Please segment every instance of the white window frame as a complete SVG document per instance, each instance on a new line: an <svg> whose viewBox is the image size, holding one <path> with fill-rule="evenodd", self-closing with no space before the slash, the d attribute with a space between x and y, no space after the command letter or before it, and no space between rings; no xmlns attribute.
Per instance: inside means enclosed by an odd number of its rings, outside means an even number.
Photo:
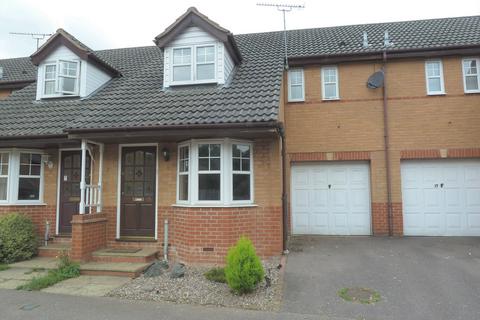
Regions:
<svg viewBox="0 0 480 320"><path fill-rule="evenodd" d="M254 205L254 159L253 142L242 140L235 140L227 138L225 139L211 139L191 140L178 144L177 153L177 205L184 206L213 207L244 206L249 206ZM250 177L250 200L233 200L233 188L232 183L234 171L232 165L232 144L241 144L250 146ZM198 175L203 172L220 173L220 200L216 201L210 200L198 200ZM202 144L220 144L220 171L199 171L198 166L198 147ZM179 199L179 161L180 147L189 146L189 180L188 200L184 201Z"/></svg>
<svg viewBox="0 0 480 320"><path fill-rule="evenodd" d="M80 72L81 64L80 60L75 59L71 60L63 59L59 59L61 60L48 61L44 64L39 72L41 72L41 98L51 98L74 97L79 96L80 86ZM45 85L47 80L45 79L46 67L55 65L56 68L55 73L55 85L54 83L55 93L53 94L45 94ZM60 83L59 78L61 77L72 78L76 78L75 91L69 92L65 91L61 92L59 87ZM60 75L60 68L61 62L68 62L77 64L77 72L76 76ZM49 82L53 80L48 80Z"/></svg>
<svg viewBox="0 0 480 320"><path fill-rule="evenodd" d="M218 82L217 70L218 66L218 56L217 47L215 43L205 43L201 44L188 46L180 46L171 48L170 69L170 81L172 86L178 85L199 84L215 83ZM214 51L214 62L213 60L214 68L214 75L213 79L197 80L196 72L197 73L197 48L202 48L205 47L213 47ZM178 64L174 65L174 51L177 49L184 49L189 47L191 50L191 59L190 63L191 69L191 75L190 80L182 81L175 81L173 71L176 66L188 65L189 64ZM198 63L199 64L211 64L209 63Z"/></svg>
<svg viewBox="0 0 480 320"><path fill-rule="evenodd" d="M305 101L305 89L304 72L303 68L297 68L293 69L288 70L288 101L291 102L298 102ZM291 94L292 92L292 87L295 87L293 86L300 87L301 87L302 95L300 98L293 98ZM292 83L292 79L291 74L295 72L300 72L301 74L301 83Z"/></svg>
<svg viewBox="0 0 480 320"><path fill-rule="evenodd" d="M192 167L191 158L191 150L192 150L190 142L186 143L183 143L178 145L177 152L178 152L177 157L177 182L176 195L177 203L184 204L188 204L191 197L191 165ZM188 193L187 200L184 200L180 199L180 176L182 175L187 175L188 185ZM188 171L182 172L180 172L180 149L184 148L188 148Z"/></svg>
<svg viewBox="0 0 480 320"><path fill-rule="evenodd" d="M321 68L322 91L322 99L325 100L338 100L340 99L339 92L339 76L338 67L336 66L325 66ZM325 80L325 71L331 69L335 70L336 76L336 82L329 82L327 83ZM335 97L326 97L325 92L326 94L325 86L326 84L335 84L336 93Z"/></svg>
<svg viewBox="0 0 480 320"><path fill-rule="evenodd" d="M10 188L9 187L11 179L10 177L11 167L11 155L9 151L6 151L0 150L0 155L5 154L7 155L8 161L7 163L8 167L7 174L5 175L1 173L1 166L0 169L0 178L7 178L6 193L6 198L4 199L0 199L0 203L8 203L9 201Z"/></svg>
<svg viewBox="0 0 480 320"><path fill-rule="evenodd" d="M427 95L444 95L445 93L444 81L443 66L442 60L437 59L435 60L426 60L425 63L425 73L426 85ZM429 76L428 73L428 65L433 63L437 63L439 66L439 75L437 76ZM440 79L440 91L434 91L430 89L429 84L429 79L436 79L436 78Z"/></svg>
<svg viewBox="0 0 480 320"><path fill-rule="evenodd" d="M44 152L40 150L30 149L0 149L0 153L9 153L9 159L8 183L7 188L7 200L0 200L0 205L41 205L45 203L43 202L44 196ZM31 200L19 200L18 198L19 178L29 178L31 177L39 178L39 199ZM20 153L38 154L41 156L40 169L40 176L20 175Z"/></svg>
<svg viewBox="0 0 480 320"><path fill-rule="evenodd" d="M79 86L80 76L80 65L79 61L75 60L66 60L62 59L64 60L58 60L57 65L56 76L57 74L57 90L60 94L69 95L67 96L74 95L78 95L79 89L78 91ZM66 74L61 74L61 69L62 71L61 64L63 63L72 63L76 64L76 74L77 75L73 76ZM61 82L60 79L61 78L75 79L75 87L73 91L62 90L60 87Z"/></svg>
<svg viewBox="0 0 480 320"><path fill-rule="evenodd" d="M479 71L480 65L480 58L476 57L470 57L462 59L461 64L462 72L463 76L464 92L467 93L479 93L480 91L480 69ZM464 64L466 61L470 61L475 59L477 68L477 72L476 76L477 76L478 89L474 90L469 90L467 89L466 80L467 74L466 76ZM473 75L468 75L471 76Z"/></svg>

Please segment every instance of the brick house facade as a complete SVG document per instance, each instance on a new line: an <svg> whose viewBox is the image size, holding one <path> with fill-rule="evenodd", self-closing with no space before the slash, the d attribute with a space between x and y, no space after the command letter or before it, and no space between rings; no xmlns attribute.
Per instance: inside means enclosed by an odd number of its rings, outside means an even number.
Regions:
<svg viewBox="0 0 480 320"><path fill-rule="evenodd" d="M235 36L194 9L190 9L155 39L156 46L149 47L93 51L61 28L31 58L0 60L0 66L22 65L25 72L0 81L0 93L14 82L22 83L17 92L0 101L0 180L0 215L17 211L29 215L37 226L39 237L44 238L47 220L53 242L67 236L71 241L71 256L76 260L90 260L94 251L103 248L153 248L162 253L166 245L169 258L190 263L222 264L227 251L242 234L250 237L262 257L280 255L287 247L287 236L296 234L385 235L403 236L405 219L402 166L408 160L428 160L471 159L469 173L473 178L465 202L480 192L475 176L480 170L480 94L465 91L465 58L478 62L480 52L479 17L452 18L402 23L389 31L395 45L387 50L381 45L384 35L375 25L357 26L346 33L343 26L333 30L339 37L350 36L341 45L323 29L289 30L289 71L284 67L283 33L277 32ZM441 61L443 94L429 95L426 90L426 61ZM325 67L336 70L334 81L339 96L325 100ZM291 100L292 70L302 70L302 98ZM366 88L368 77L381 69L385 77L385 90ZM471 233L478 232L475 220L480 214L473 202L464 215L474 220L464 229ZM421 37L412 40L411 32L429 36L432 29L441 31L427 49ZM464 35L463 44L445 42L447 37L441 30ZM371 37L368 51L357 38L366 29ZM385 121L387 126L390 187L387 182ZM340 186L325 180L347 178ZM363 206L360 219L354 207L357 203ZM476 32L466 32L465 23ZM356 224L366 227L357 233ZM295 176L306 167L307 174ZM384 102L389 113L385 120Z"/></svg>

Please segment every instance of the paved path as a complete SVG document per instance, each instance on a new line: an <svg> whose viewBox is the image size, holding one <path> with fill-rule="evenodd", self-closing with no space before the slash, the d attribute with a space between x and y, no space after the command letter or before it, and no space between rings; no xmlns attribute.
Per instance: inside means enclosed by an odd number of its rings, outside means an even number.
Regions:
<svg viewBox="0 0 480 320"><path fill-rule="evenodd" d="M373 320L403 320L407 319L436 320L467 320L480 319L480 237L472 238L406 238L354 237L306 237L295 240L288 259L285 280L284 311L298 312ZM378 290L383 300L374 305L364 305L344 301L337 296L337 291L344 287L366 287Z"/></svg>
<svg viewBox="0 0 480 320"><path fill-rule="evenodd" d="M321 317L317 315L297 314L285 312L280 313L260 312L226 308L221 308L181 305L153 302L143 302L120 300L109 298L98 298L50 294L43 292L29 292L0 289L0 319L5 320L108 320L141 320L145 319L168 320L186 319L184 320L218 320L222 319L235 320L314 320L344 320L342 319Z"/></svg>

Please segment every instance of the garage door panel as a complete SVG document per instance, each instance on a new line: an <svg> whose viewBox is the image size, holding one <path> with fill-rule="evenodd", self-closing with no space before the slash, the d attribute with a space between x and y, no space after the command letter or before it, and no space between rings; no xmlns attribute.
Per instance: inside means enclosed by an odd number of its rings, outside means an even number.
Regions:
<svg viewBox="0 0 480 320"><path fill-rule="evenodd" d="M449 236L480 236L480 161L476 160L425 160L423 161L406 161L401 164L404 229L404 235Z"/></svg>
<svg viewBox="0 0 480 320"><path fill-rule="evenodd" d="M367 163L323 163L321 164L297 165L292 166L292 200L293 232L299 234L351 235L370 234L370 198L369 171ZM309 213L308 227L304 226L306 218L296 219L297 214L303 215L305 210ZM305 206L305 195L296 191L308 189L309 194L307 203ZM297 174L302 174L304 178L298 179ZM297 222L303 224L296 227Z"/></svg>

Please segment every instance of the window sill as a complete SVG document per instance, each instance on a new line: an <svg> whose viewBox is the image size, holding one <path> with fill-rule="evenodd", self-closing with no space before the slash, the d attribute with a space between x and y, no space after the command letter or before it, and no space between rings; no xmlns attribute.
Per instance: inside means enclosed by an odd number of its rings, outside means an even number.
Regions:
<svg viewBox="0 0 480 320"><path fill-rule="evenodd" d="M47 206L48 204L43 202L33 203L32 202L26 203L20 203L16 202L18 203L0 203L0 206Z"/></svg>
<svg viewBox="0 0 480 320"><path fill-rule="evenodd" d="M474 94L480 94L480 90L478 91L467 91L465 93L464 91L465 95Z"/></svg>
<svg viewBox="0 0 480 320"><path fill-rule="evenodd" d="M256 204L217 204L219 205L211 204L173 204L172 207L182 207L201 208L228 208L247 207L258 207L258 205Z"/></svg>
<svg viewBox="0 0 480 320"><path fill-rule="evenodd" d="M324 98L323 97L322 102L331 102L338 101L341 99L339 98L328 98L330 99L326 98Z"/></svg>
<svg viewBox="0 0 480 320"><path fill-rule="evenodd" d="M437 93L427 93L427 96L446 96L446 93L444 92L441 92Z"/></svg>
<svg viewBox="0 0 480 320"><path fill-rule="evenodd" d="M299 99L297 100L288 100L287 103L294 103L292 104L297 103L304 103L305 101L305 99Z"/></svg>

